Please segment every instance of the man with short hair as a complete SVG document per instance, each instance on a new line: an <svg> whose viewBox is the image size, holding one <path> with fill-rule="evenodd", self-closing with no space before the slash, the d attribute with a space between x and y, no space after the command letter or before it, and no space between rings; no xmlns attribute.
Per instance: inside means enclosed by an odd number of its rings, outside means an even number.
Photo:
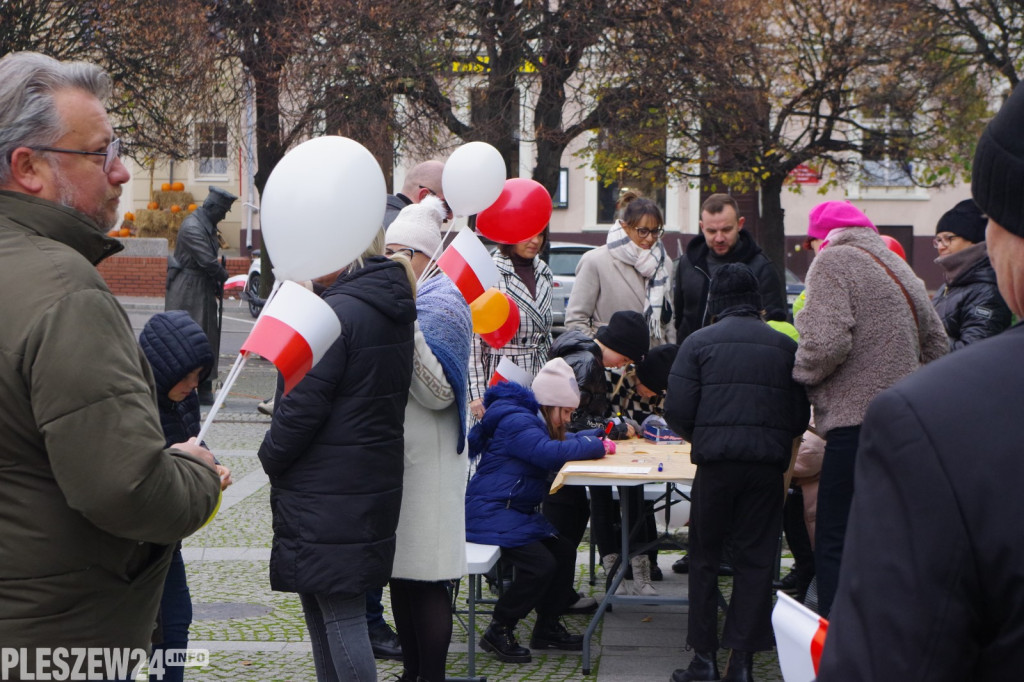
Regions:
<svg viewBox="0 0 1024 682"><path fill-rule="evenodd" d="M856 492L851 510L839 584L819 670L819 682L874 680L980 681L1018 679L1024 666L1024 583L1020 578L1024 557L1024 461L1021 456L1024 371L1024 326L1020 325L961 349L917 371L874 398L865 416L856 466ZM981 136L972 165L972 194L980 209L989 216L985 240L1002 296L1016 315L1024 314L1024 172L1024 88L1015 89Z"/></svg>
<svg viewBox="0 0 1024 682"><path fill-rule="evenodd" d="M433 195L445 201L442 184L442 179L444 163L436 160L428 160L413 167L406 175L401 192L394 195L387 195L387 202L383 225L386 229L390 225L405 206L422 201L425 196ZM451 209L445 202L449 220L453 217Z"/></svg>
<svg viewBox="0 0 1024 682"><path fill-rule="evenodd" d="M748 232L743 229L745 219L739 215L738 203L729 195L720 193L709 196L701 206L700 234L691 240L678 260L674 285L674 300L677 335L676 342L681 344L689 334L711 323L706 313L709 284L717 269L726 263L744 263L751 269L758 281L760 294L768 320L787 320L787 315L783 287L774 266Z"/></svg>
<svg viewBox="0 0 1024 682"><path fill-rule="evenodd" d="M221 493L212 455L193 440L165 449L152 374L123 310L93 265L123 247L104 233L116 223L121 186L130 179L102 101L110 95L111 81L97 66L80 62L61 62L37 53L12 53L0 60L0 291L0 464L0 646L20 649L31 672L38 650L57 647L149 648L165 578L175 542L199 529L210 517Z"/></svg>

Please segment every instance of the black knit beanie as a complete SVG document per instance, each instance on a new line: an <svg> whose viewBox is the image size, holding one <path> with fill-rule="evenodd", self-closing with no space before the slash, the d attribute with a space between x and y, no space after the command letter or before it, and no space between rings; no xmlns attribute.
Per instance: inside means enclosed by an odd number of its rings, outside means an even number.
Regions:
<svg viewBox="0 0 1024 682"><path fill-rule="evenodd" d="M762 302L758 287L758 280L748 266L743 263L727 263L718 268L710 284L707 308L707 316L710 320L728 308L743 304L750 304L758 311L762 310Z"/></svg>
<svg viewBox="0 0 1024 682"><path fill-rule="evenodd" d="M987 224L987 218L978 207L973 200L967 199L959 203L940 217L936 227L936 234L947 232L955 234L972 243L978 243L985 240L985 231Z"/></svg>
<svg viewBox="0 0 1024 682"><path fill-rule="evenodd" d="M670 343L657 346L649 350L643 361L636 363L636 374L639 381L651 390L659 393L666 390L668 376L677 354L679 345Z"/></svg>
<svg viewBox="0 0 1024 682"><path fill-rule="evenodd" d="M649 349L650 337L650 331L643 315L634 311L619 311L613 314L608 324L599 328L595 338L608 348L624 356L634 362L641 362Z"/></svg>
<svg viewBox="0 0 1024 682"><path fill-rule="evenodd" d="M974 200L989 217L1008 231L1024 238L1024 152L1024 87L1019 87L1014 90L982 134L977 146L973 163L971 188Z"/></svg>

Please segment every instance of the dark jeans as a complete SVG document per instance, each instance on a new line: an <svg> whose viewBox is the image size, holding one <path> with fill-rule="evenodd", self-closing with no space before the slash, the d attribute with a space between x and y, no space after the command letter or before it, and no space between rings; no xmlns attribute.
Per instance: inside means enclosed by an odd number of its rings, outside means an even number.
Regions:
<svg viewBox="0 0 1024 682"><path fill-rule="evenodd" d="M630 549L653 541L657 536L656 526L654 526L653 513L649 513L650 506L645 501L642 487L637 486L635 491L624 494L624 487L619 486L619 502L613 500L611 486L590 486L591 512L591 541L597 545L599 555L603 557L609 554L618 554L621 550L621 525L620 506L623 499L629 499L629 514L631 529ZM637 526L638 520L642 520L642 525ZM623 557L621 561L628 561L628 557Z"/></svg>
<svg viewBox="0 0 1024 682"><path fill-rule="evenodd" d="M783 526L787 543L794 558L794 570L797 576L797 584L801 593L805 592L808 585L815 575L814 552L804 516L804 499L800 487L796 485L787 496L783 514Z"/></svg>
<svg viewBox="0 0 1024 682"><path fill-rule="evenodd" d="M313 656L318 682L375 682L377 678L376 665L367 630L365 597L361 595L354 597L323 594L299 594L305 619L310 636Z"/></svg>
<svg viewBox="0 0 1024 682"><path fill-rule="evenodd" d="M501 561L515 566L515 577L511 585L499 598L492 613L497 622L512 626L536 608L539 623L551 622L563 614L570 603L564 585L573 578L576 545L561 537L550 537L519 547L511 548L501 547Z"/></svg>
<svg viewBox="0 0 1024 682"><path fill-rule="evenodd" d="M193 612L183 559L180 548L174 551L166 578L158 615L158 622L162 635L162 642L153 645L153 650L186 649L188 644L188 632L192 619ZM184 674L184 666L165 665L162 679L166 682L182 682ZM150 680L157 680L155 676L151 675Z"/></svg>
<svg viewBox="0 0 1024 682"><path fill-rule="evenodd" d="M700 652L715 651L719 646L717 631L718 568L726 538L730 538L735 552L732 559L734 568L733 591L727 611L721 644L728 648L748 652L766 650L775 646L771 618L774 562L781 524L783 501L783 472L773 465L739 462L718 462L698 466L691 493L688 644Z"/></svg>
<svg viewBox="0 0 1024 682"><path fill-rule="evenodd" d="M383 594L383 588L375 588L366 592L365 597L366 618L368 629L371 631L387 624L383 616L384 611L382 602Z"/></svg>
<svg viewBox="0 0 1024 682"><path fill-rule="evenodd" d="M817 580L818 613L824 618L828 618L837 588L843 547L854 490L854 470L861 426L833 428L827 434L817 501L815 547L815 565Z"/></svg>
<svg viewBox="0 0 1024 682"><path fill-rule="evenodd" d="M569 570L562 586L567 607L579 598L575 588L575 565L576 559L575 552L582 540L590 515L590 505L584 486L572 486L566 485L553 494L547 496L542 504L542 514L555 528L559 536L569 542L573 547L573 554L568 560Z"/></svg>

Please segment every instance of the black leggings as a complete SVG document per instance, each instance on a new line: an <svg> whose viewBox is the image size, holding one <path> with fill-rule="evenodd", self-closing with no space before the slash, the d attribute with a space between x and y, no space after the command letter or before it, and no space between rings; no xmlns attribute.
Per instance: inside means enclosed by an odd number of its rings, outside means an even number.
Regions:
<svg viewBox="0 0 1024 682"><path fill-rule="evenodd" d="M392 578L390 584L392 611L402 649L405 674L402 679L414 680L418 677L427 682L441 682L445 680L446 657L453 630L453 618L450 597L447 587L448 581L429 582Z"/></svg>

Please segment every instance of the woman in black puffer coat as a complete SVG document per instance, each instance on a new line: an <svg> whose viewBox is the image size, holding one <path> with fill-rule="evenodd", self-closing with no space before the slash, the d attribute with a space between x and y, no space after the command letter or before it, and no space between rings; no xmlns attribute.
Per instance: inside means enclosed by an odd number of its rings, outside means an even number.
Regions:
<svg viewBox="0 0 1024 682"><path fill-rule="evenodd" d="M286 397L279 377L273 421L257 454L270 479L274 534L269 577L274 590L299 593L311 639L318 679L376 680L376 670L366 624L364 595L369 589L383 587L391 574L402 495L405 409L411 382L416 311L408 269L399 262L383 258L383 230L359 260L342 271L321 295L341 320L342 333L322 358Z"/></svg>

